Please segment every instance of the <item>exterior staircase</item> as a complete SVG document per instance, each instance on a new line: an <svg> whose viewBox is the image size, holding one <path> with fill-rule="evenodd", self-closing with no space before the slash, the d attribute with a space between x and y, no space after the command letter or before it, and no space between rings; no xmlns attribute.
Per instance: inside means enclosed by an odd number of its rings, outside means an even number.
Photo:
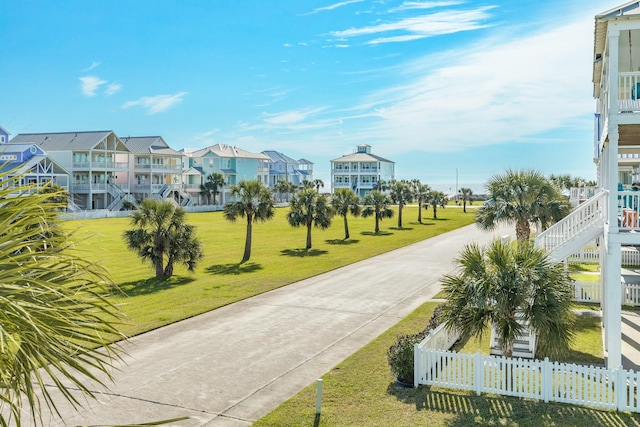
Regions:
<svg viewBox="0 0 640 427"><path fill-rule="evenodd" d="M124 200L131 202L135 206L139 206L136 200L131 194L127 193L118 186L114 184L109 184L109 192L113 197L113 201L107 206L107 210L112 211L118 211L122 209Z"/></svg>
<svg viewBox="0 0 640 427"><path fill-rule="evenodd" d="M523 325L523 333L515 339L512 357L515 358L524 358L533 359L535 355L537 342L535 334L530 329L528 323L523 320L521 315L516 314L516 318L521 325ZM493 327L491 328L490 347L490 354L499 356L503 355L502 350L498 340L498 335Z"/></svg>
<svg viewBox="0 0 640 427"><path fill-rule="evenodd" d="M556 261L562 261L580 249L590 241L603 234L605 221L607 217L607 191L600 190L593 196L573 210L569 215L553 225L538 235L535 240L535 246L544 248L549 252L552 259Z"/></svg>

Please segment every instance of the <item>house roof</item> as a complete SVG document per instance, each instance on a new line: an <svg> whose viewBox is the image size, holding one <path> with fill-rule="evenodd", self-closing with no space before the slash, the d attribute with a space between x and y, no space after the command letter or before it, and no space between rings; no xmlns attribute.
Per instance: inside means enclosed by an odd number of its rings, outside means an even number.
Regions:
<svg viewBox="0 0 640 427"><path fill-rule="evenodd" d="M640 1L634 0L625 3L614 8L601 13L595 16L594 43L593 74L592 79L594 86L594 97L599 98L600 83L602 72L602 56L606 47L607 32L609 20L616 19L628 19L633 16L640 15Z"/></svg>
<svg viewBox="0 0 640 427"><path fill-rule="evenodd" d="M330 161L333 162L380 162L395 163L395 162L388 160L376 155L368 153L355 153L343 156L339 158Z"/></svg>
<svg viewBox="0 0 640 427"><path fill-rule="evenodd" d="M182 173L185 175L204 175L204 171L199 167L191 167Z"/></svg>
<svg viewBox="0 0 640 427"><path fill-rule="evenodd" d="M298 163L301 164L313 165L314 164L310 161L303 158L302 158L298 160Z"/></svg>
<svg viewBox="0 0 640 427"><path fill-rule="evenodd" d="M244 158L264 160L269 160L269 157L264 154L251 152L226 144L218 144L192 152L187 152L186 154L191 157L204 157L209 151L219 157L230 158Z"/></svg>
<svg viewBox="0 0 640 427"><path fill-rule="evenodd" d="M11 135L11 133L6 130L6 129L1 126L0 127L0 131L1 131L6 134L9 135Z"/></svg>
<svg viewBox="0 0 640 427"><path fill-rule="evenodd" d="M0 171L5 172L15 170L17 174L25 173L32 169L36 165L41 162L47 159L53 166L55 174L65 174L70 175L70 173L56 162L49 158L45 155L35 155L22 164L18 165L14 162L15 163L6 163L0 164Z"/></svg>
<svg viewBox="0 0 640 427"><path fill-rule="evenodd" d="M156 154L160 154L182 156L182 153L170 148L161 136L145 136L141 137L129 137L122 139L123 142L132 153L141 154L145 154L149 153Z"/></svg>
<svg viewBox="0 0 640 427"><path fill-rule="evenodd" d="M13 144L5 144L0 147L0 155L10 153L23 153L31 149L31 147L35 147L36 152L35 155L41 154L40 155L44 154L44 151L36 144L31 143L23 144L17 144L19 143Z"/></svg>
<svg viewBox="0 0 640 427"><path fill-rule="evenodd" d="M287 164L296 164L299 162L294 159L280 152L273 150L267 150L262 152L264 154L268 156L273 162L277 162L279 161L283 162Z"/></svg>
<svg viewBox="0 0 640 427"><path fill-rule="evenodd" d="M106 138L113 134L119 141L119 138L111 131L88 131L85 132L40 133L24 134L17 134L9 143L35 143L46 151L65 151L73 149L92 149Z"/></svg>

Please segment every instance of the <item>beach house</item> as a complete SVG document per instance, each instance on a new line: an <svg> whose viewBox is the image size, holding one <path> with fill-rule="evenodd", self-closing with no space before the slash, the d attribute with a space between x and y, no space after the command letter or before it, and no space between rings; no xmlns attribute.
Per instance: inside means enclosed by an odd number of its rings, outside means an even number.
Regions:
<svg viewBox="0 0 640 427"><path fill-rule="evenodd" d="M395 173L395 163L371 153L371 146L366 144L357 145L355 152L330 161L331 163L331 182L332 190L339 188L350 188L357 194L362 197L372 190L376 188L378 183L382 181L388 182L394 179Z"/></svg>

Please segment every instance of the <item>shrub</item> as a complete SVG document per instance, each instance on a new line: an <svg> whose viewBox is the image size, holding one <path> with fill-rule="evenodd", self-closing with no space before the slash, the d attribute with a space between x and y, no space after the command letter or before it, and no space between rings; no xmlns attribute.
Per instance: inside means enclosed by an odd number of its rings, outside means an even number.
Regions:
<svg viewBox="0 0 640 427"><path fill-rule="evenodd" d="M417 334L413 335L404 335L398 336L395 343L387 350L387 359L392 373L397 379L399 381L403 383L413 384L414 370L414 344L418 343L425 337L421 334Z"/></svg>

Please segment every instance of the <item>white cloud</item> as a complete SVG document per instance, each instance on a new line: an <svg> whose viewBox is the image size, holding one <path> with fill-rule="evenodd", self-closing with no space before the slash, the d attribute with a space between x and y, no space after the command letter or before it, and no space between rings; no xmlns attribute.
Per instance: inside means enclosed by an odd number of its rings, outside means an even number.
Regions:
<svg viewBox="0 0 640 427"><path fill-rule="evenodd" d="M453 6L465 3L461 1L429 1L423 2L409 1L403 3L399 6L395 8L390 9L389 12L394 12L403 10L422 9L429 9L443 7Z"/></svg>
<svg viewBox="0 0 640 427"><path fill-rule="evenodd" d="M109 96L110 96L118 92L122 89L122 85L118 83L112 83L108 85L105 91L105 94Z"/></svg>
<svg viewBox="0 0 640 427"><path fill-rule="evenodd" d="M328 11L351 4L358 3L359 3L365 0L347 0L347 1L336 3L328 6L317 8L307 14L307 15L325 11Z"/></svg>
<svg viewBox="0 0 640 427"><path fill-rule="evenodd" d="M81 82L81 87L82 93L86 96L91 97L95 96L98 89L103 85L107 83L107 81L103 80L98 77L94 76L86 76L78 78Z"/></svg>
<svg viewBox="0 0 640 427"><path fill-rule="evenodd" d="M166 111L182 101L187 92L181 92L171 95L159 95L148 97L142 97L138 100L126 102L121 108L125 109L136 106L141 106L147 110L147 114L151 115Z"/></svg>
<svg viewBox="0 0 640 427"><path fill-rule="evenodd" d="M97 61L93 61L91 65L82 71L87 72L99 66L101 63Z"/></svg>
<svg viewBox="0 0 640 427"><path fill-rule="evenodd" d="M358 28L352 28L340 31L334 31L330 33L333 37L346 38L380 34L392 32L403 32L408 34L378 38L368 43L375 44L386 42L408 41L416 39L479 29L487 27L483 22L490 18L489 11L495 6L487 6L472 10L451 10L398 20L398 21Z"/></svg>

